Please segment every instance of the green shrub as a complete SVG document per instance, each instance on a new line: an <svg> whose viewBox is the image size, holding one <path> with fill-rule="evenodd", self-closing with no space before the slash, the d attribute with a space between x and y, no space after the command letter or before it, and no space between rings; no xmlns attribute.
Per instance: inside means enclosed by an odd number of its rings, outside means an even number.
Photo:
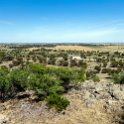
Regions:
<svg viewBox="0 0 124 124"><path fill-rule="evenodd" d="M113 74L113 77L114 83L123 84L124 84L124 72L120 72L122 73L117 73Z"/></svg>
<svg viewBox="0 0 124 124"><path fill-rule="evenodd" d="M60 94L64 92L64 88L61 86L61 82L55 78L50 76L46 74L44 75L31 75L28 81L29 88L36 91L36 93L41 100L45 99L45 98L51 94L55 93Z"/></svg>
<svg viewBox="0 0 124 124"><path fill-rule="evenodd" d="M41 64L31 64L28 66L28 71L29 69L30 73L39 74L45 74L46 73L46 69L45 66L44 66Z"/></svg>
<svg viewBox="0 0 124 124"><path fill-rule="evenodd" d="M90 70L86 72L86 79L88 80L93 79L94 76L95 78L96 72L92 70Z"/></svg>
<svg viewBox="0 0 124 124"><path fill-rule="evenodd" d="M103 68L102 71L102 73L110 73L111 69L109 68Z"/></svg>
<svg viewBox="0 0 124 124"><path fill-rule="evenodd" d="M94 68L97 72L98 74L101 70L101 66L95 66L95 68Z"/></svg>
<svg viewBox="0 0 124 124"><path fill-rule="evenodd" d="M51 95L47 97L46 102L47 100L47 104L51 109L51 107L55 107L57 111L61 111L65 109L66 109L66 108L70 103L66 98L62 97L59 95L55 94L51 94Z"/></svg>
<svg viewBox="0 0 124 124"><path fill-rule="evenodd" d="M69 103L69 101L61 96L63 93L68 92L69 89L75 86L74 83L74 82L83 81L86 79L86 73L84 69L66 68L60 68L46 67L40 64L31 64L26 66L22 69L14 69L10 71L9 69L5 68L0 69L0 95L1 99L5 99L11 97L11 95L15 96L18 92L27 90L27 89L35 91L36 94L40 100L44 100L47 99L48 104L51 108L53 106L59 111L60 111L66 108Z"/></svg>
<svg viewBox="0 0 124 124"><path fill-rule="evenodd" d="M103 61L103 67L106 67L108 63L107 61Z"/></svg>
<svg viewBox="0 0 124 124"><path fill-rule="evenodd" d="M70 85L73 81L75 79L73 70L68 68L59 68L55 71L54 72L54 73L56 76L61 82L61 87L62 85L66 92L67 91L70 89Z"/></svg>
<svg viewBox="0 0 124 124"><path fill-rule="evenodd" d="M114 60L112 60L110 66L113 67L118 67L118 61Z"/></svg>
<svg viewBox="0 0 124 124"><path fill-rule="evenodd" d="M10 73L11 83L12 83L14 88L15 88L15 91L24 91L27 87L27 81L29 74L30 73L26 70L14 69L16 70L14 70Z"/></svg>
<svg viewBox="0 0 124 124"><path fill-rule="evenodd" d="M86 72L83 68L79 70L77 74L77 76L75 75L77 77L77 80L75 81L79 81L84 82L86 79Z"/></svg>
<svg viewBox="0 0 124 124"><path fill-rule="evenodd" d="M78 64L79 64L79 66L85 69L87 69L87 63L86 63L81 60L80 60Z"/></svg>
<svg viewBox="0 0 124 124"><path fill-rule="evenodd" d="M5 70L1 69L0 72L0 100L3 100L8 97L9 93L10 95L11 93L10 94L11 90L12 85L10 81L10 78L8 74Z"/></svg>
<svg viewBox="0 0 124 124"><path fill-rule="evenodd" d="M99 82L100 80L101 79L97 76L94 76L93 79L94 82Z"/></svg>
<svg viewBox="0 0 124 124"><path fill-rule="evenodd" d="M70 65L71 67L78 66L77 60L75 59L71 59L70 61Z"/></svg>

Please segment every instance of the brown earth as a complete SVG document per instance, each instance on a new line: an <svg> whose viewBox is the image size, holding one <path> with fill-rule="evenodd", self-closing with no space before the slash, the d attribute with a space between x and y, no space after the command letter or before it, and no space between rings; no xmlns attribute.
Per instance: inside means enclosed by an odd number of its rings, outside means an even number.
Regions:
<svg viewBox="0 0 124 124"><path fill-rule="evenodd" d="M70 105L65 111L61 113L57 113L53 110L48 110L48 109L45 105L45 103L32 103L32 104L23 100L21 101L16 101L4 103L4 104L6 107L6 109L2 114L10 119L10 120L9 124L116 124L116 123L112 121L112 116L111 114L107 114L105 108L104 108L102 103L97 103L91 108L87 108L79 98L74 98L77 97L76 94L74 94L70 96L67 97L70 97L71 104Z"/></svg>
<svg viewBox="0 0 124 124"><path fill-rule="evenodd" d="M121 91L120 86L102 82L100 83L96 83L89 81L84 84L83 84L82 88L78 89L74 89L70 90L66 95L65 93L65 97L67 97L70 102L70 104L67 108L67 109L59 113L57 113L54 109L50 109L47 107L45 102L31 102L29 97L21 100L14 99L16 100L10 100L4 103L0 103L0 109L2 105L4 110L0 110L0 121L3 117L5 122L8 124L119 124L118 118L118 114L121 113L121 110L123 106L124 97L121 95L124 91ZM111 96L111 91L112 91L115 96ZM5 123L0 123L0 124L4 124Z"/></svg>

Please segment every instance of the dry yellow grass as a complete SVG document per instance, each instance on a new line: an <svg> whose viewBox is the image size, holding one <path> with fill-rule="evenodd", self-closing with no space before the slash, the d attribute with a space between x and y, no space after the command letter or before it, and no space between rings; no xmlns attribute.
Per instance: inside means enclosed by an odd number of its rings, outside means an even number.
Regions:
<svg viewBox="0 0 124 124"><path fill-rule="evenodd" d="M118 51L123 52L124 50L124 45L120 46L114 45L116 46L105 46L101 49L103 50L108 51Z"/></svg>
<svg viewBox="0 0 124 124"><path fill-rule="evenodd" d="M110 46L111 45L106 46L108 45L104 46L98 46L94 47L90 46L85 46L71 45L58 45L54 47L46 47L47 49L56 50L63 50L67 51L67 50L82 51L99 51L97 50L102 51L112 51L110 52L115 51L124 52L124 45L120 46L116 45Z"/></svg>
<svg viewBox="0 0 124 124"><path fill-rule="evenodd" d="M124 45L120 46L116 45L110 46L111 45L101 46L85 46L71 45L58 45L54 47L45 47L46 49L57 50L62 50L69 51L67 50L76 51L107 51L114 52L115 51L124 52ZM38 50L41 48L37 47L30 47L32 48L28 48L25 50L30 51Z"/></svg>
<svg viewBox="0 0 124 124"><path fill-rule="evenodd" d="M39 50L39 48L37 47L30 47L32 48L28 48L25 50L30 51Z"/></svg>
<svg viewBox="0 0 124 124"><path fill-rule="evenodd" d="M70 46L62 45L57 45L59 46L51 47L50 47L46 49L59 50L68 50L81 51L97 51L95 50L97 49L86 46L78 46L68 45Z"/></svg>

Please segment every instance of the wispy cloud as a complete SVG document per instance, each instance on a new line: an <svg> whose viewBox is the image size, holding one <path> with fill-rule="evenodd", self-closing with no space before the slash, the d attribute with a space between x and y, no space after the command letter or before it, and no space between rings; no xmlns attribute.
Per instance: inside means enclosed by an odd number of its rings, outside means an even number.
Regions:
<svg viewBox="0 0 124 124"><path fill-rule="evenodd" d="M58 26L50 25L38 25L32 28L24 30L15 30L15 32L8 32L6 40L10 41L10 40L14 41L29 42L49 42L77 42L75 41L82 42L97 42L108 41L106 42L113 41L122 41L124 38L124 30L123 26L119 26L120 22L116 22L118 23L110 25L109 24L106 26L102 26L104 25L97 27L97 26L95 27L87 28L87 26L79 26L81 27L70 26L64 25L66 26L62 26L56 25ZM4 38L5 40L6 35L6 33ZM3 35L0 36L3 37ZM0 22L1 24L1 20Z"/></svg>
<svg viewBox="0 0 124 124"><path fill-rule="evenodd" d="M40 41L57 41L55 42L62 41L69 41L67 42L72 41L97 41L107 39L113 39L111 38L120 32L121 31L115 28L96 29L93 29L89 31L82 30L78 31L66 30L55 29L55 31L52 27L52 29L47 28L49 29L43 27L39 27L32 31L31 30L28 32L23 32L16 35L16 37L19 41L19 39L23 39L33 41L31 40L37 41L35 40Z"/></svg>

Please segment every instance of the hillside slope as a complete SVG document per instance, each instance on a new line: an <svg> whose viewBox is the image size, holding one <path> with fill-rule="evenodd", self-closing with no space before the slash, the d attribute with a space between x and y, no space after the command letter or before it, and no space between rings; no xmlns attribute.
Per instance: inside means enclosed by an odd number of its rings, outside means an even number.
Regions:
<svg viewBox="0 0 124 124"><path fill-rule="evenodd" d="M92 81L87 81L78 89L73 89L68 92L68 93L64 95L69 99L70 103L70 104L66 110L59 113L57 113L54 109L50 109L47 107L45 102L31 102L31 98L27 98L19 100L18 99L14 100L11 100L0 104L0 124L6 123L11 124L63 124L117 124L121 123L122 124L124 123L122 119L121 118L121 114L123 114L124 104L124 95L123 97L124 91L124 86L116 85L112 83L107 83L104 81L99 82L101 83L95 83Z"/></svg>

